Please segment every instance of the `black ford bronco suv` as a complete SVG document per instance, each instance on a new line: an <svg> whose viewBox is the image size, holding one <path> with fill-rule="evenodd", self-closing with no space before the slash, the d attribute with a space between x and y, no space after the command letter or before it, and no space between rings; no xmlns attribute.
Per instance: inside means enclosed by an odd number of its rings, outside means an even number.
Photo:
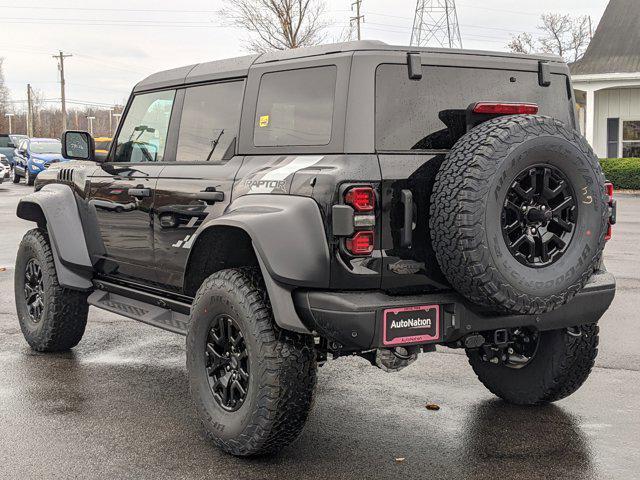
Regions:
<svg viewBox="0 0 640 480"><path fill-rule="evenodd" d="M555 401L573 393L587 379L597 353L598 321L613 300L616 281L604 268L601 255L615 219L615 202L594 153L577 130L575 101L567 67L559 58L483 52L406 48L366 41L271 53L189 66L154 74L135 86L107 157L97 159L92 138L85 132L65 132L62 153L73 161L56 165L39 175L33 193L20 200L16 215L38 224L22 240L15 265L15 297L21 329L32 348L42 352L73 348L82 338L90 305L185 335L187 366L194 403L208 433L220 448L237 456L271 453L292 442L302 430L312 404L318 363L345 355L358 355L387 371L398 370L438 345L465 349L474 372L488 389L508 402L531 405Z"/></svg>

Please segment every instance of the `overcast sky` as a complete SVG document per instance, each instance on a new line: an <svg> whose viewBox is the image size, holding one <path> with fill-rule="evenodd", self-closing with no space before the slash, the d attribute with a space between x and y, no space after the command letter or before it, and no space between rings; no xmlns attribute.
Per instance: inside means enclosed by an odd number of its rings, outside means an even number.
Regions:
<svg viewBox="0 0 640 480"><path fill-rule="evenodd" d="M30 83L48 99L58 99L60 95L56 62L51 56L61 50L74 56L66 60L67 97L71 102L123 103L136 82L153 72L178 66L239 55L246 53L242 45L244 32L224 25L217 12L222 5L222 0L86 0L80 2L72 0L0 0L0 57L5 57L4 74L14 102L26 99L26 84ZM607 0L547 0L525 1L501 0L457 0L457 8L464 48L492 50L505 50L511 34L526 31L535 34L540 14L546 12L568 13L574 15L591 15L595 27L607 4ZM365 16L363 38L380 40L394 44L409 44L416 0L363 0L362 12ZM337 38L348 23L351 0L326 0L327 15L334 24L329 35Z"/></svg>

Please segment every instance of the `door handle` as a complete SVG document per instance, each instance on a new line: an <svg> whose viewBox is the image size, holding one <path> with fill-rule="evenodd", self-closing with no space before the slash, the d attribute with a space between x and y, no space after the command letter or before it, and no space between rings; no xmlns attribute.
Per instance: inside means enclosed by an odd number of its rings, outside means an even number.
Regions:
<svg viewBox="0 0 640 480"><path fill-rule="evenodd" d="M151 189L147 188L129 188L127 191L128 195L138 198L150 197L151 195Z"/></svg>
<svg viewBox="0 0 640 480"><path fill-rule="evenodd" d="M224 200L224 192L216 191L205 191L197 192L196 198L200 200L205 201L208 205L216 202L220 202Z"/></svg>

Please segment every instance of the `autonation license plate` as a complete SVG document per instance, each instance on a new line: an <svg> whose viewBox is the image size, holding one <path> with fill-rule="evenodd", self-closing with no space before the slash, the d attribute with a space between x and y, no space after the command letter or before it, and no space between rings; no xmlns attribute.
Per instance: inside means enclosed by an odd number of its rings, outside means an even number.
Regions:
<svg viewBox="0 0 640 480"><path fill-rule="evenodd" d="M390 346L408 344L416 344L439 340L440 336L439 316L440 310L439 305L429 305L425 306L419 306L390 309L385 310L383 316L383 345Z"/></svg>

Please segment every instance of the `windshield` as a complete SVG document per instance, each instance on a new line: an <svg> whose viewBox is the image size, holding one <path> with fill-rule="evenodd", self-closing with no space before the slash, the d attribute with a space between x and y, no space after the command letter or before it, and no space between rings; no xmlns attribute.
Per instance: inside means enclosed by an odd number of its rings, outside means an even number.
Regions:
<svg viewBox="0 0 640 480"><path fill-rule="evenodd" d="M61 154L61 142L57 141L39 142L35 142L31 141L29 148L31 153L38 154Z"/></svg>

